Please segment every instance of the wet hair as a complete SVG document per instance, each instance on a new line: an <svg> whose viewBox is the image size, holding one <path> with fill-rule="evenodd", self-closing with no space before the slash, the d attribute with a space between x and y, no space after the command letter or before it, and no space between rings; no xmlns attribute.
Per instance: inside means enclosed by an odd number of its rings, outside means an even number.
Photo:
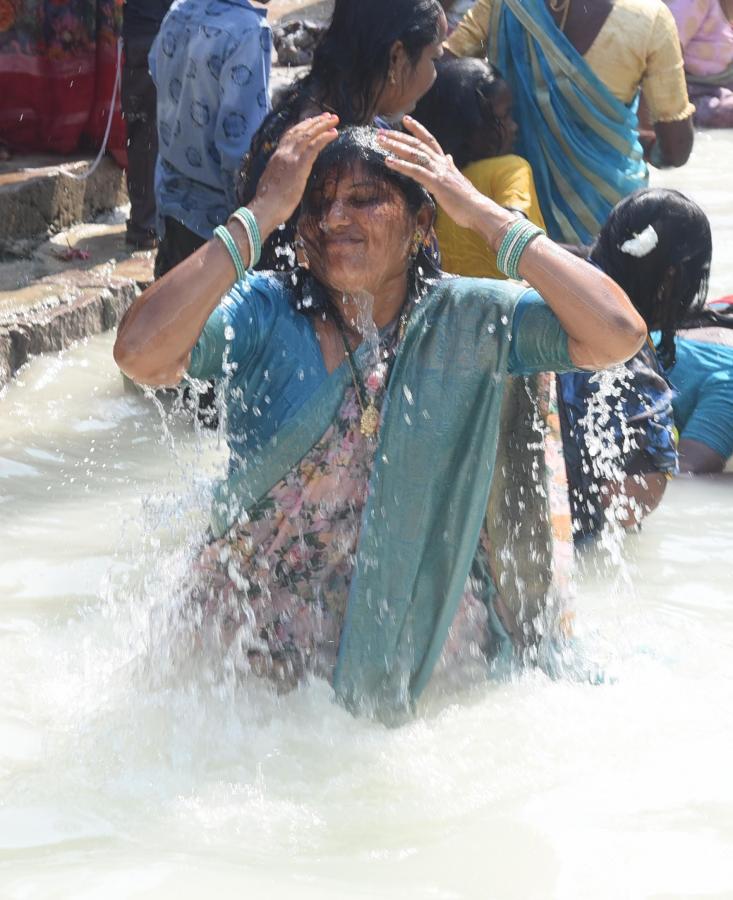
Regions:
<svg viewBox="0 0 733 900"><path fill-rule="evenodd" d="M668 370L675 362L675 334L691 316L702 310L707 294L712 248L711 228L706 215L698 205L678 191L667 189L642 189L625 198L614 207L591 250L590 259L622 287L650 329L660 330L661 336L657 349L663 367ZM658 237L657 245L646 255L639 258L622 251L620 246L652 225Z"/></svg>
<svg viewBox="0 0 733 900"><path fill-rule="evenodd" d="M327 90L332 105L344 124L367 124L375 114L375 101L387 83L392 46L400 41L412 65L416 66L425 48L438 38L441 8L437 0L336 0L331 23L316 47L311 70L304 83L315 83L322 90Z"/></svg>
<svg viewBox="0 0 733 900"><path fill-rule="evenodd" d="M318 156L308 180L300 207L300 216L311 216L320 219L323 210L317 206L317 192L327 178L340 179L358 165L364 169L368 177L383 186L396 188L404 199L409 212L415 216L426 206L434 211L435 206L431 196L424 188L412 179L387 167L384 163L388 152L376 141L377 129L364 126L343 128L336 140L325 147ZM431 282L442 275L430 240L428 236L411 259L408 271L408 302L419 300ZM335 316L339 315L326 289L311 275L302 270L295 286L296 308L305 313L329 312Z"/></svg>
<svg viewBox="0 0 733 900"><path fill-rule="evenodd" d="M493 97L505 83L500 73L485 60L470 58L442 60L437 67L437 77L431 89L417 104L413 116L435 136L445 153L450 154L459 169L479 159L498 155L504 140L504 129L493 108Z"/></svg>
<svg viewBox="0 0 733 900"><path fill-rule="evenodd" d="M307 107L314 104L337 114L342 125L369 125L376 114L375 103L388 81L391 49L397 41L401 42L410 61L416 66L424 49L437 39L442 8L437 0L336 0L331 22L316 46L310 72L278 95L273 109L253 137L251 148L241 173L238 191L240 202L251 201L272 148L276 146L285 130L299 121Z"/></svg>

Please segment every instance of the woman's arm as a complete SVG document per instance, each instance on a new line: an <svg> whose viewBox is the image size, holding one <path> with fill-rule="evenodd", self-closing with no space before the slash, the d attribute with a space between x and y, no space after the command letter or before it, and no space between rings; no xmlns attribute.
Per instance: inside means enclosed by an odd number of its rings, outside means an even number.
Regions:
<svg viewBox="0 0 733 900"><path fill-rule="evenodd" d="M679 444L679 471L683 474L716 474L724 471L727 459L701 441L691 439L681 438Z"/></svg>
<svg viewBox="0 0 733 900"><path fill-rule="evenodd" d="M630 528L640 525L644 518L656 509L661 501L667 486L668 478L664 473L652 472L628 476L621 482L604 482L601 488L601 503L605 509L613 505L615 509L616 520L623 528Z"/></svg>
<svg viewBox="0 0 733 900"><path fill-rule="evenodd" d="M646 65L641 85L644 102L644 114L647 121L652 123L653 133L647 132L644 142L645 159L657 168L678 167L686 163L692 150L694 139L693 119L694 106L689 102L678 26L668 6L660 4L646 48Z"/></svg>
<svg viewBox="0 0 733 900"><path fill-rule="evenodd" d="M225 245L215 237L140 295L122 319L114 349L114 358L121 370L137 382L154 386L166 386L178 383L185 373L192 350L209 316L236 279L236 272ZM258 222L263 242L279 224L290 216L300 201L307 178L319 151L336 137L337 116L326 114L303 121L285 134L264 173L253 201L248 207ZM249 246L243 227L236 221L229 226L245 265L249 265Z"/></svg>
<svg viewBox="0 0 733 900"><path fill-rule="evenodd" d="M620 287L603 273L566 251L544 236L539 236L528 246L521 258L519 273L542 297L558 318L568 337L568 350L573 363L580 368L601 369L627 360L639 350L646 338L647 330L644 322ZM378 138L393 155L387 160L390 166L422 183L434 196L445 212L460 225L471 228L497 251L507 230L515 220L513 216L476 190L443 152L430 133L408 116L403 122L412 135L387 131Z"/></svg>

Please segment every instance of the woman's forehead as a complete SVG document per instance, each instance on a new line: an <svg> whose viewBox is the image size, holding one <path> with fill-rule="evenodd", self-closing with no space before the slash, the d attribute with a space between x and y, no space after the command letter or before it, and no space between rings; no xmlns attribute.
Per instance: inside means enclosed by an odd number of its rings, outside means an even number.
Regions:
<svg viewBox="0 0 733 900"><path fill-rule="evenodd" d="M319 177L311 187L309 194L334 195L360 188L367 188L376 189L390 195L399 193L389 179L361 160L356 160L331 166Z"/></svg>

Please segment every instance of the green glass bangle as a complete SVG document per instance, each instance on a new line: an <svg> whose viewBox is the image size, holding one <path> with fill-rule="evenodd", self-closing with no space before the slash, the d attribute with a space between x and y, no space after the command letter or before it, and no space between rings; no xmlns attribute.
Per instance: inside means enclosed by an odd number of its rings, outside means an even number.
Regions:
<svg viewBox="0 0 733 900"><path fill-rule="evenodd" d="M229 221L235 219L241 224L248 236L250 247L250 260L249 269L257 265L261 257L262 244L260 230L254 214L247 207L240 207L230 216Z"/></svg>
<svg viewBox="0 0 733 900"><path fill-rule="evenodd" d="M523 230L526 223L525 219L517 219L510 227L502 240L497 256L497 264L501 271L506 274L506 267L510 253L518 234Z"/></svg>
<svg viewBox="0 0 733 900"><path fill-rule="evenodd" d="M240 252L232 235L224 225L219 225L214 230L214 235L222 241L230 256L236 271L238 282L246 279L246 270Z"/></svg>
<svg viewBox="0 0 733 900"><path fill-rule="evenodd" d="M545 233L542 229L527 220L519 220L510 227L503 239L497 255L497 267L509 278L516 280L520 279L518 268L522 256L530 242L539 235Z"/></svg>
<svg viewBox="0 0 733 900"><path fill-rule="evenodd" d="M520 280L521 277L518 270L518 266L525 251L529 244L537 237L543 233L542 229L535 226L526 229L518 236L507 263L507 273L509 277L515 280Z"/></svg>
<svg viewBox="0 0 733 900"><path fill-rule="evenodd" d="M497 266L501 272L504 272L506 260L506 253L507 247L513 233L516 228L517 222L514 222L509 228L503 238L497 253Z"/></svg>

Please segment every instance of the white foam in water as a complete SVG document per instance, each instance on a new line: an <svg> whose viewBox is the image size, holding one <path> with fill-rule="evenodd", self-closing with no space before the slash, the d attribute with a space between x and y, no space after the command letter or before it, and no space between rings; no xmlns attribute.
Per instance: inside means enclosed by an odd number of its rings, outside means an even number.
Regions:
<svg viewBox="0 0 733 900"><path fill-rule="evenodd" d="M179 585L205 529L211 480L225 469L225 449L217 434L199 433L164 401L162 412L140 395L125 393L111 357L112 336L100 336L61 355L35 360L0 400L0 505L4 524L0 556L0 898L96 898L238 896L281 898L582 898L733 896L733 780L729 753L733 742L733 612L729 586L733 539L730 486L719 479L675 480L643 531L619 544L629 577L621 589L604 547L586 553L578 596L578 633L609 676L602 686L550 681L535 671L510 682L430 694L420 718L397 730L353 718L334 704L323 682L278 698L266 685L229 678L210 661L187 667L173 664L169 625ZM712 216L717 250L733 241L730 192L722 189L719 161L731 155L731 133L701 136L690 167L664 174L664 183L690 190ZM713 294L733 291L733 263L721 253L713 270Z"/></svg>

